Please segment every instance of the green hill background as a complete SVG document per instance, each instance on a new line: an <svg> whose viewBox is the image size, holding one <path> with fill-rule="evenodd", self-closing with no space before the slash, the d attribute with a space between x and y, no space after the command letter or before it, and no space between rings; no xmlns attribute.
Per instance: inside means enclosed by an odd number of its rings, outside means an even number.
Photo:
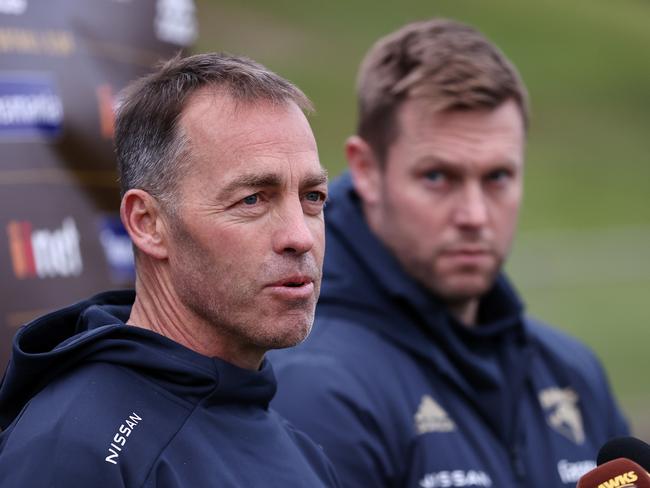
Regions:
<svg viewBox="0 0 650 488"><path fill-rule="evenodd" d="M650 44L650 2L643 0L541 0L536 2L516 0L404 0L400 2L356 1L273 1L197 0L200 35L196 51L214 50L249 55L298 84L313 100L318 110L311 120L319 145L321 160L333 176L344 170L342 143L353 130L356 118L354 84L358 62L374 40L409 21L443 15L473 24L494 41L518 66L531 94L532 122L526 162L526 193L519 234L508 269L526 301L530 313L555 324L589 344L603 360L614 388L638 436L650 439L650 417L645 414L650 400L650 380L646 372L650 318Z"/></svg>

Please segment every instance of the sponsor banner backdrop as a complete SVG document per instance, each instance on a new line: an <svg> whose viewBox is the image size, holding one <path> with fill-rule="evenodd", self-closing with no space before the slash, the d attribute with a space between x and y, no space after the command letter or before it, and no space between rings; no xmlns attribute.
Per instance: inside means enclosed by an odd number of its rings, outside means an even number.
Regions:
<svg viewBox="0 0 650 488"><path fill-rule="evenodd" d="M133 286L133 258L129 240L119 220L119 192L112 145L115 100L118 93L129 81L151 70L154 64L191 45L197 35L194 0L0 0L0 295L0 372L9 358L12 338L18 327L38 315L107 289Z"/></svg>

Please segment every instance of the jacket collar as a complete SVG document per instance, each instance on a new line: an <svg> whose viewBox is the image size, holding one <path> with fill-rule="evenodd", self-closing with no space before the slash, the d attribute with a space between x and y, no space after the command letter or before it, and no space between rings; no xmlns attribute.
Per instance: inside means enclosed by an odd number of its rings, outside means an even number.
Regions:
<svg viewBox="0 0 650 488"><path fill-rule="evenodd" d="M135 297L131 290L104 293L44 316L21 328L14 338L12 356L0 388L0 428L6 427L29 399L55 378L88 362L103 362L136 370L148 380L171 393L191 402L234 403L254 404L266 409L276 390L276 379L270 364L266 359L258 371L245 370L218 358L204 356L180 344L154 332L125 324Z"/></svg>

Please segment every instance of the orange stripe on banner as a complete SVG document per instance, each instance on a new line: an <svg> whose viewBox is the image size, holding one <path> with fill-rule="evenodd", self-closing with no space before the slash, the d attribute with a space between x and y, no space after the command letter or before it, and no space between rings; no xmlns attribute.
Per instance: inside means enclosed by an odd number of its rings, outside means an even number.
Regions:
<svg viewBox="0 0 650 488"><path fill-rule="evenodd" d="M25 255L25 247L23 244L23 239L22 222L10 221L7 225L7 232L9 240L9 246L14 274L17 278L22 279L26 278L28 275L27 259Z"/></svg>
<svg viewBox="0 0 650 488"><path fill-rule="evenodd" d="M32 245L32 226L30 222L24 221L22 223L22 242L24 251L24 255L26 259L26 265L28 276L32 277L36 276L36 271L35 258Z"/></svg>
<svg viewBox="0 0 650 488"><path fill-rule="evenodd" d="M110 84L102 84L96 88L96 93L98 101L98 105L100 121L100 128L102 136L108 139L112 139L114 134L114 130L115 116L113 108L113 92Z"/></svg>

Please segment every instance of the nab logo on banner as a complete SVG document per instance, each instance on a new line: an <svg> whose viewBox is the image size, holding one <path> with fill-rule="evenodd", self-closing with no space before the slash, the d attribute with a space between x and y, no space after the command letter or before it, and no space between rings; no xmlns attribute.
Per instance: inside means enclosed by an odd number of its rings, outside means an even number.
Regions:
<svg viewBox="0 0 650 488"><path fill-rule="evenodd" d="M69 277L79 276L83 270L82 258L80 248L80 235L73 217L66 217L60 228L52 230L42 229L34 229L29 221L10 221L7 226L7 230L14 275L19 279Z"/></svg>
<svg viewBox="0 0 650 488"><path fill-rule="evenodd" d="M40 138L53 139L60 135L63 123L63 103L57 92L54 82L48 76L29 74L0 74L0 137L7 138Z"/></svg>

